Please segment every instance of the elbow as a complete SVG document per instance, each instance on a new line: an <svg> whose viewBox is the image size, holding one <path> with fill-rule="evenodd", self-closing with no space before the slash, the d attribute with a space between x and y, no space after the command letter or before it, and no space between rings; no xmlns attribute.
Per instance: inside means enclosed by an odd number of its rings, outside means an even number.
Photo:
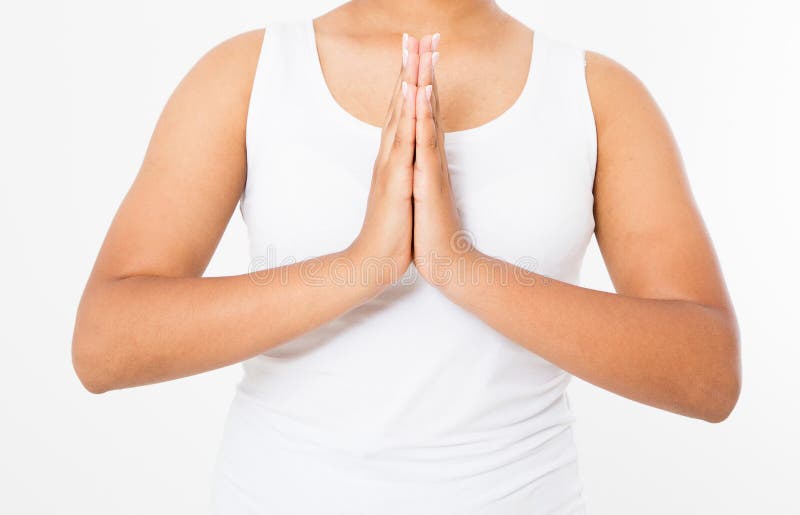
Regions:
<svg viewBox="0 0 800 515"><path fill-rule="evenodd" d="M89 373L83 372L76 367L76 372L80 382L86 391L90 393L99 395L100 394L105 393L113 389L107 384L109 383L101 378L95 377Z"/></svg>
<svg viewBox="0 0 800 515"><path fill-rule="evenodd" d="M739 334L735 319L730 318L725 326L724 336L721 340L720 350L714 354L713 362L706 366L705 380L701 381L703 385L699 390L700 418L711 423L719 423L725 421L732 413L740 397L742 382Z"/></svg>
<svg viewBox="0 0 800 515"><path fill-rule="evenodd" d="M127 358L122 351L125 347L120 341L121 333L118 328L122 325L118 316L119 310L105 283L90 280L79 303L74 324L71 346L71 357L73 369L85 390L93 394L102 394L122 387L124 363Z"/></svg>
<svg viewBox="0 0 800 515"><path fill-rule="evenodd" d="M116 388L116 374L112 365L114 361L113 351L110 346L106 344L107 340L96 325L87 323L88 320L97 320L92 314L81 313L80 307L72 338L71 355L73 369L83 387L90 393L99 394L107 392Z"/></svg>
<svg viewBox="0 0 800 515"><path fill-rule="evenodd" d="M741 388L741 379L739 374L735 372L731 372L728 377L718 383L719 386L715 389L714 393L708 396L699 418L707 422L716 424L725 421L732 413L739 399Z"/></svg>
<svg viewBox="0 0 800 515"><path fill-rule="evenodd" d="M89 379L84 376L79 374L79 379L84 388L90 393L98 395L110 391L112 388L105 386L105 383L98 381Z"/></svg>
<svg viewBox="0 0 800 515"><path fill-rule="evenodd" d="M89 392L93 394L101 394L114 389L113 374L110 373L108 366L103 364L109 361L100 348L95 344L87 341L76 336L73 340L72 347L72 362L73 368L82 386Z"/></svg>

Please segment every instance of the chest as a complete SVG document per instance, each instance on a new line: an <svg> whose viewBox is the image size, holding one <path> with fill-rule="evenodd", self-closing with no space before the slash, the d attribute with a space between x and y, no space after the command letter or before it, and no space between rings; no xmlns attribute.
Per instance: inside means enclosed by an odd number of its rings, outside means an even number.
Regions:
<svg viewBox="0 0 800 515"><path fill-rule="evenodd" d="M446 131L456 131L485 124L507 110L519 97L529 79L533 50L532 32L518 23L504 30L479 39L471 38L467 41L447 42L441 44L439 49L446 58L440 59L435 71L442 121ZM336 35L337 31L323 31L308 36L313 47L311 65L319 70L326 89L343 110L373 125L381 125L397 84L401 61L401 56L397 38L375 37L366 39Z"/></svg>
<svg viewBox="0 0 800 515"><path fill-rule="evenodd" d="M591 161L567 128L559 129L524 113L515 113L495 123L473 130L452 133L444 139L457 207L463 224L480 251L553 277L567 279L576 275L585 249L594 228ZM250 236L252 257L277 266L341 250L349 245L358 234L364 218L373 164L379 146L380 130L367 125L337 126L338 120L319 117L312 126L301 119L276 116L272 127L265 125L263 141L248 149L248 179L241 206ZM526 120L523 130L513 130L522 120Z"/></svg>

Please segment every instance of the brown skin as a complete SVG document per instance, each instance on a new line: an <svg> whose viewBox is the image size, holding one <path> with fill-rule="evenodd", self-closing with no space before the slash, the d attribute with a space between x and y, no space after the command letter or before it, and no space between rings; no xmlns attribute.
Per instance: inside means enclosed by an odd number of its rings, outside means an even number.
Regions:
<svg viewBox="0 0 800 515"><path fill-rule="evenodd" d="M411 183L414 149L413 102L402 97L401 80L416 84L418 63L417 43L412 38L409 66L397 73L390 104L385 114L383 136L373 172L373 181L363 228L353 244L343 251L277 269L274 280L265 282L250 274L213 278L201 277L240 197L246 175L244 133L249 90L263 33L251 32L216 47L194 67L172 95L158 123L139 175L114 219L80 302L73 341L73 364L84 386L93 393L179 378L239 362L304 333L371 299L405 271L411 260ZM362 264L369 257L395 263L396 270L378 270ZM335 277L351 270L352 265L364 280L341 284ZM319 284L307 281L310 273Z"/></svg>
<svg viewBox="0 0 800 515"><path fill-rule="evenodd" d="M442 149L445 137L435 126L436 101L430 126L421 128L423 104L418 104L416 171L414 179L415 230L414 235L415 261L428 264L432 254L453 264L449 267L417 266L424 278L438 286L452 300L516 342L578 377L631 399L674 412L714 422L722 421L732 410L739 393L739 360L736 322L712 248L689 191L675 143L663 117L642 85L620 66L595 54L589 58L590 76L600 71L604 79L599 87L590 82L593 106L598 107L599 161L595 186L597 237L618 294L595 291L540 276L472 249L456 253L450 237L461 229ZM430 53L421 55L420 84L431 83ZM448 272L454 277L456 264L476 273L467 281L442 280ZM608 110L608 97L618 109ZM423 37L420 49L427 47Z"/></svg>
<svg viewBox="0 0 800 515"><path fill-rule="evenodd" d="M693 200L678 150L666 121L644 86L626 69L604 56L587 53L587 80L598 131L598 161L595 185L595 214L597 239L618 294L601 292L525 273L534 283L512 282L503 286L486 281L439 284L434 273L418 260L421 275L442 289L447 296L513 340L569 372L610 391L653 406L713 422L725 420L738 400L741 378L737 323L709 237ZM173 93L156 128L139 175L114 220L86 288L76 323L73 351L75 369L88 390L98 392L182 377L241 361L318 326L371 299L388 285L387 277L372 276L358 286L308 286L300 279L301 265L288 266L289 284L255 284L248 275L218 278L201 277L238 200L246 177L244 133L249 93L264 31L253 31L227 41L202 58ZM479 126L500 115L517 99L526 78L532 32L487 0L436 0L400 3L387 0L355 0L316 19L317 43L326 80L333 96L350 114L384 129L363 231L348 249L322 258L326 263L343 257L359 265L368 256L391 257L401 274L410 261L435 251L441 256L453 251L448 242L461 225L452 203L443 146L447 132ZM411 87L404 106L398 73L400 35L404 31L414 35L441 33L441 62L431 71L431 37L412 38L409 65L401 73ZM514 268L472 249L456 257L470 261L488 260L500 267ZM435 84L429 108L423 86Z"/></svg>

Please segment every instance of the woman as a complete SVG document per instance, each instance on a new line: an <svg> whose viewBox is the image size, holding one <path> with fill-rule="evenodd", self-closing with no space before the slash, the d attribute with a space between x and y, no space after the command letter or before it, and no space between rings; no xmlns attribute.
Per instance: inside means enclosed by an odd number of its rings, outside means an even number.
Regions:
<svg viewBox="0 0 800 515"><path fill-rule="evenodd" d="M566 387L572 374L635 401L716 423L726 418L738 399L740 380L737 322L709 239L691 195L677 148L664 118L643 85L619 63L534 32L488 0L352 1L316 19L274 24L224 42L203 57L176 88L158 123L139 174L113 221L81 300L73 344L74 367L87 390L99 392L179 378L243 361L245 372L230 410L215 475L213 504L218 513L581 513L583 508ZM239 276L206 278L201 276L238 201L251 238L252 270ZM576 286L582 256L594 231L618 294Z"/></svg>

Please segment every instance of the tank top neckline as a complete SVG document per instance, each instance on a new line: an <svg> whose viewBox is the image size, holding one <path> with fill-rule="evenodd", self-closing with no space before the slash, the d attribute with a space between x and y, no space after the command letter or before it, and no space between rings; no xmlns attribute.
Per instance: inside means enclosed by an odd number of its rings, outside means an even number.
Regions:
<svg viewBox="0 0 800 515"><path fill-rule="evenodd" d="M470 138L501 129L522 112L527 105L535 105L534 101L541 81L539 76L545 59L546 47L546 37L538 30L534 30L532 37L532 49L526 79L521 91L513 103L498 115L483 124L462 130L445 132L445 138L448 143ZM383 127L371 124L357 117L348 111L336 100L327 84L323 71L317 44L316 33L313 23L313 18L304 18L301 29L304 33L306 45L310 60L309 64L313 75L312 84L318 91L320 97L328 107L343 123L368 136L379 137Z"/></svg>

